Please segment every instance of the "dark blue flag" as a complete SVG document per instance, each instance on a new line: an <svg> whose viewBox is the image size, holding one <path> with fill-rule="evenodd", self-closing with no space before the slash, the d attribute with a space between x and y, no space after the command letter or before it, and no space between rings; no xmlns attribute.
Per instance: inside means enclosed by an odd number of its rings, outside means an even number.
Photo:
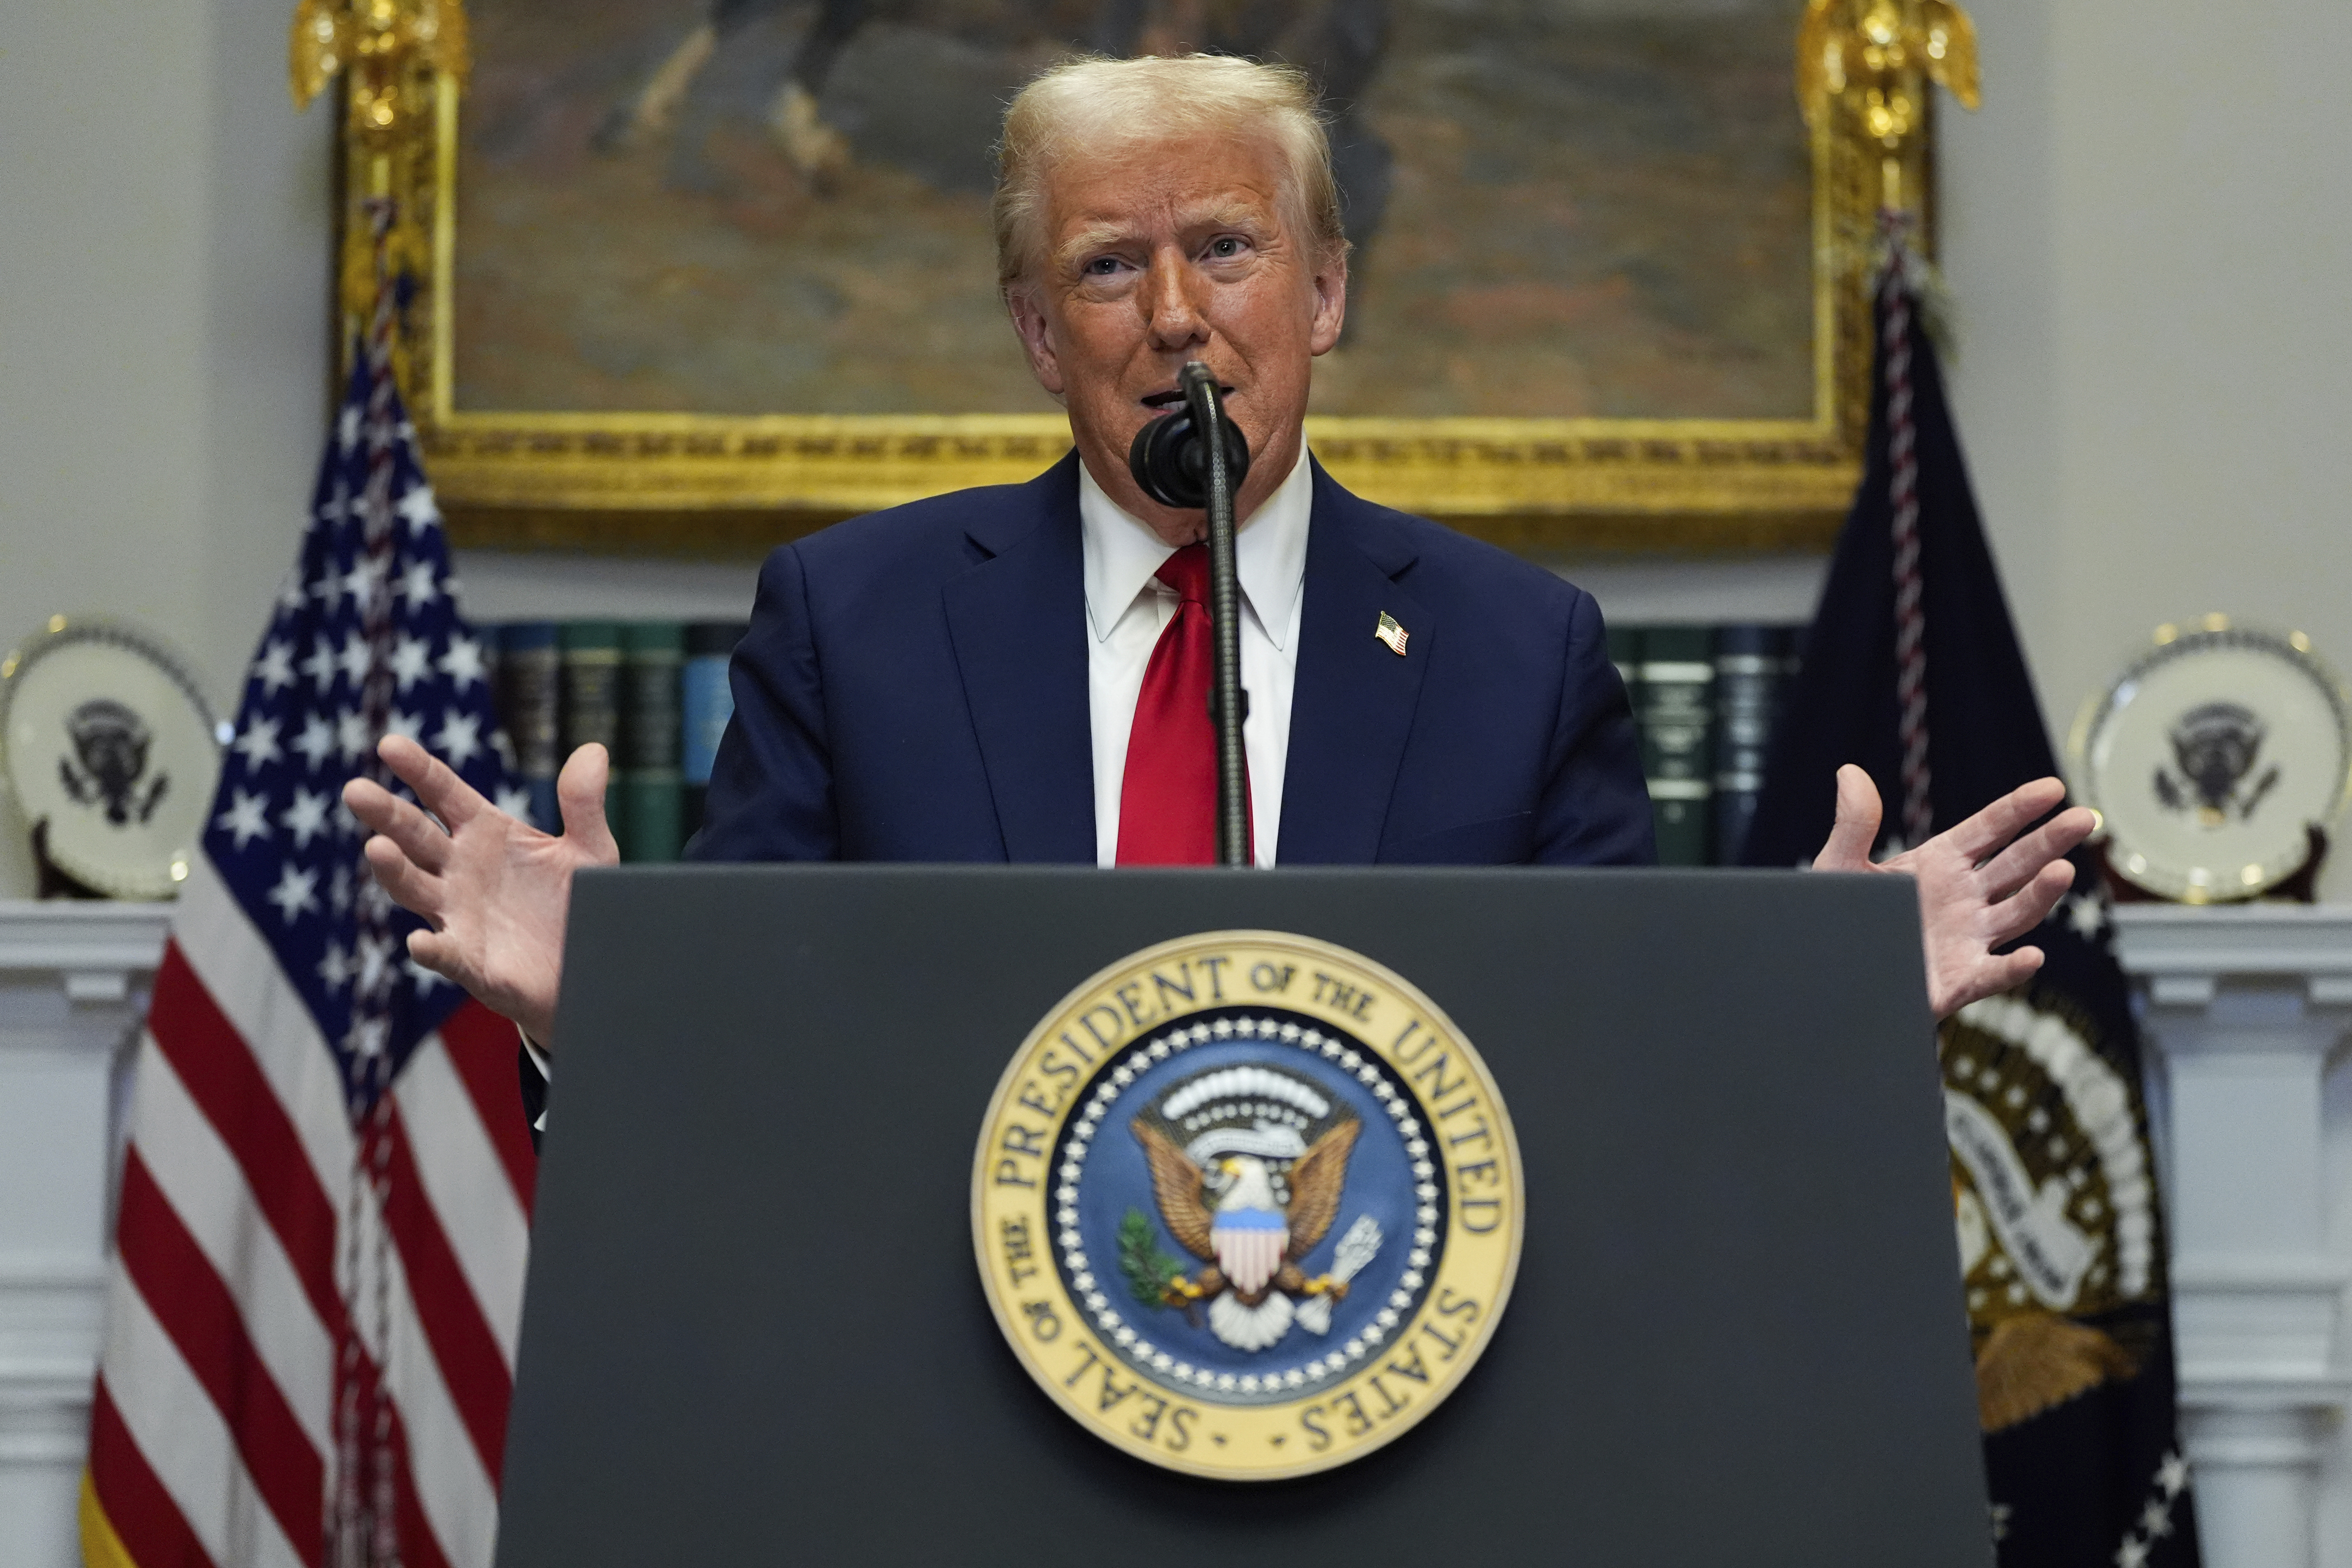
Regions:
<svg viewBox="0 0 2352 1568"><path fill-rule="evenodd" d="M2198 1562L2189 1473L2179 1447L2163 1235L2141 1091L2140 1051L2125 980L2109 950L2105 899L2090 857L2077 854L2075 888L2027 938L2048 960L2028 985L1966 1007L1939 1030L1956 1226L1979 1392L1993 1531L2002 1568L2175 1568ZM1877 350L1865 474L1843 533L1770 760L1744 858L1759 867L1802 864L1825 842L1834 814L1834 769L1848 762L1866 769L1887 806L1878 851L1891 854L1954 826L2019 785L2058 771L1976 510L1931 343L1916 327L1921 268L1895 234L1877 299Z"/></svg>

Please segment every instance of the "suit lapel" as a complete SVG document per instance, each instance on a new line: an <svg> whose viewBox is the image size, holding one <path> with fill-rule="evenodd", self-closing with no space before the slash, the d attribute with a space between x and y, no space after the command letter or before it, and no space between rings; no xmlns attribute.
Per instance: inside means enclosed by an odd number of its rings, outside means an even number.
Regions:
<svg viewBox="0 0 2352 1568"><path fill-rule="evenodd" d="M1096 853L1085 601L1075 453L1021 489L1023 502L974 520L966 532L990 558L945 586L942 595L969 711L977 736L1007 857L1013 862L1093 862Z"/></svg>
<svg viewBox="0 0 2352 1568"><path fill-rule="evenodd" d="M1306 564L1300 635L1277 857L1283 864L1370 864L1375 859L1436 630L1433 614L1399 588L1395 581L1416 559L1412 539L1386 513L1339 488L1318 464ZM1407 632L1407 656L1401 658L1374 635L1385 612Z"/></svg>

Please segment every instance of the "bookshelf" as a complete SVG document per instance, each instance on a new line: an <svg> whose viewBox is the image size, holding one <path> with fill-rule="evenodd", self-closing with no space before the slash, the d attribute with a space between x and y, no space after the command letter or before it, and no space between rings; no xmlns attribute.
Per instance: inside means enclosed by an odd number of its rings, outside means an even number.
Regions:
<svg viewBox="0 0 2352 1568"><path fill-rule="evenodd" d="M614 826L627 860L668 860L699 824L699 792L729 708L722 654L749 616L757 563L468 551L458 558L467 614L478 626L496 630L503 648L498 691L516 763L541 826L555 826L553 779L563 757L587 741L604 742L614 754ZM1791 553L1724 557L1608 555L1539 558L1537 563L1583 587L1600 602L1643 734L1664 865L1730 864L1759 785L1780 689L1794 671L1794 636L1809 621L1829 563L1822 554ZM667 637L703 626L704 653L682 647L666 668ZM626 644L650 637L662 647L632 654Z"/></svg>

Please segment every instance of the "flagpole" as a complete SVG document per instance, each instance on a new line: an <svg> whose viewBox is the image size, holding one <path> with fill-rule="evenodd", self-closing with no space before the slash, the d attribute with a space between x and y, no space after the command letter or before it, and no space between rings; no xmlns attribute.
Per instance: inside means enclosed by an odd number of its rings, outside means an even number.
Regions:
<svg viewBox="0 0 2352 1568"><path fill-rule="evenodd" d="M1893 564L1901 820L1905 847L1924 844L1933 834L1934 820L1927 703L1925 601L1921 558L1917 439L1911 380L1911 331L1913 318L1906 217L1892 207L1881 216L1887 253L1876 295L1885 390Z"/></svg>
<svg viewBox="0 0 2352 1568"><path fill-rule="evenodd" d="M1974 26L1953 0L1810 0L1799 32L1797 89L1809 126L1831 131L1877 167L1879 210L1870 263L1864 279L1876 324L1886 429L1894 572L1901 787L1898 820L1904 847L1920 845L1933 833L1923 584L1920 572L1918 470L1911 381L1911 343L1925 264L1920 253L1925 136L1932 84L1942 84L1968 109L1980 102Z"/></svg>
<svg viewBox="0 0 2352 1568"><path fill-rule="evenodd" d="M394 718L394 571L402 532L394 492L399 463L400 283L407 257L423 254L414 216L425 204L401 199L416 188L416 153L432 124L445 75L454 85L468 69L467 25L460 0L298 0L289 37L289 88L298 109L341 79L348 205L341 216L338 352L365 388L354 387L343 418L359 415L359 428L341 435L345 449L363 443L366 469L352 508L361 524L353 578L366 669L359 684L356 721L367 737L385 734ZM348 1088L356 1138L342 1221L341 1319L337 1336L333 1486L326 1546L336 1568L389 1568L403 1559L397 1527L402 1477L388 1369L392 1312L391 1180L395 1142L391 1092L401 987L354 988L350 1041L358 1063ZM371 954L378 965L395 963L404 943L388 900L365 881L356 892L353 952ZM370 744L354 769L389 790L399 787Z"/></svg>

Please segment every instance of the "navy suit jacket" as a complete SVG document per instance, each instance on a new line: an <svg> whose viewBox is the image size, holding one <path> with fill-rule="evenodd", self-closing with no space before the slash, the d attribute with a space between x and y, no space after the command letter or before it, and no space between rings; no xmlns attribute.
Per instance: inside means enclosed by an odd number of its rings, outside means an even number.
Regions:
<svg viewBox="0 0 2352 1568"><path fill-rule="evenodd" d="M719 749L696 859L1094 862L1096 841L1077 461L1075 453L1029 483L959 491L856 519L775 550L762 566L752 624L730 667L735 715ZM1437 525L1368 503L1316 466L1278 852L1280 863L1643 864L1655 858L1634 722L1591 596L1549 573ZM1409 633L1402 658L1372 635L1384 611Z"/></svg>

